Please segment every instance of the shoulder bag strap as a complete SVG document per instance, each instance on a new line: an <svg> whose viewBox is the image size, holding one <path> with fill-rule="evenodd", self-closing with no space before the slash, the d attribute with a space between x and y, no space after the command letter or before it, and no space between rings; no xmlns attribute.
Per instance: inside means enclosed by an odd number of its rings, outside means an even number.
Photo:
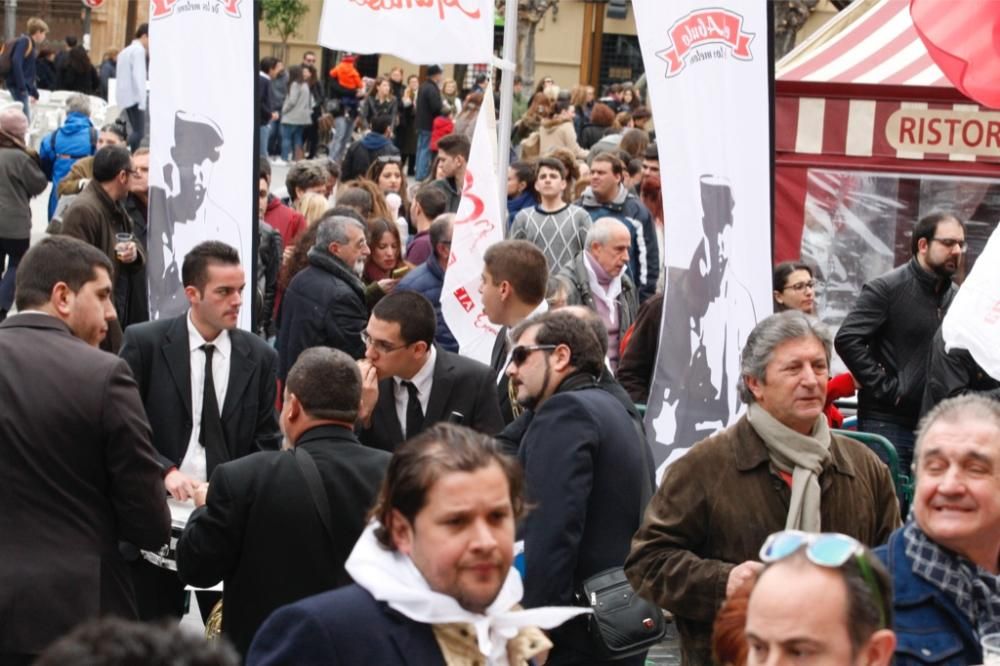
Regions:
<svg viewBox="0 0 1000 666"><path fill-rule="evenodd" d="M293 450L293 455L304 477L314 503L326 532L332 543L336 543L333 533L331 515L328 496L321 480L317 466L309 452L304 449L297 447Z"/></svg>

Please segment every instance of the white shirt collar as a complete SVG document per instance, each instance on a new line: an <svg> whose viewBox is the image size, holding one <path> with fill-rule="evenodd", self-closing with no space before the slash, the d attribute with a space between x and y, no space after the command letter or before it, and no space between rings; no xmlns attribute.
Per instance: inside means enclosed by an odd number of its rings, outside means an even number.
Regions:
<svg viewBox="0 0 1000 666"><path fill-rule="evenodd" d="M189 338L189 349L192 353L208 343L201 335L194 324L191 317L191 312L189 309L186 319ZM229 358L231 350L231 341L228 330L224 330L210 343L215 346L216 352L223 358Z"/></svg>
<svg viewBox="0 0 1000 666"><path fill-rule="evenodd" d="M430 347L430 351L424 364L418 372L413 377L408 380L398 377L394 377L397 388L400 388L403 381L408 381L414 384L417 389L420 396L425 399L429 394L432 385L433 373L437 356L436 347L432 344Z"/></svg>

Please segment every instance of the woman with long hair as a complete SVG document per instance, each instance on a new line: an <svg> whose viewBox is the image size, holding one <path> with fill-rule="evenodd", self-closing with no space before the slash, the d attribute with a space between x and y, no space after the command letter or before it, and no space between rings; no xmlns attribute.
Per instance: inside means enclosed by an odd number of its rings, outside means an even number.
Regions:
<svg viewBox="0 0 1000 666"><path fill-rule="evenodd" d="M399 112L399 122L394 139L396 144L400 151L402 162L406 168L408 176L415 176L415 158L417 142L417 135L415 121L416 98L419 87L419 78L415 75L411 75L407 79L400 101Z"/></svg>
<svg viewBox="0 0 1000 666"><path fill-rule="evenodd" d="M517 145L531 134L539 129L544 119L550 116L552 103L544 93L539 92L534 95L531 100L528 108L524 115L514 126L512 130L512 145Z"/></svg>
<svg viewBox="0 0 1000 666"><path fill-rule="evenodd" d="M289 161L302 159L304 135L305 128L312 124L312 108L313 104L310 86L310 70L300 65L294 65L288 68L288 93L283 103L281 120L282 140L282 159Z"/></svg>
<svg viewBox="0 0 1000 666"><path fill-rule="evenodd" d="M80 44L71 48L68 53L65 66L59 72L60 87L65 90L69 90L88 95L96 95L100 90L100 80L96 69L90 60L88 53Z"/></svg>
<svg viewBox="0 0 1000 666"><path fill-rule="evenodd" d="M640 129L632 128L624 131L619 147L620 150L625 152L632 158L642 159L650 142L649 136L647 132Z"/></svg>
<svg viewBox="0 0 1000 666"><path fill-rule="evenodd" d="M459 98L459 89L457 83L454 79L446 79L442 82L441 89L441 97L443 102L453 109L456 115L460 113L462 108L462 104Z"/></svg>
<svg viewBox="0 0 1000 666"><path fill-rule="evenodd" d="M363 190L370 198L371 202L371 207L368 213L366 221L370 222L376 219L392 219L391 213L382 192L374 182L363 177L346 182L344 186L344 194L348 190L352 188Z"/></svg>
<svg viewBox="0 0 1000 666"><path fill-rule="evenodd" d="M539 131L539 155L544 157L559 149L566 149L579 158L583 158L587 156L588 151L579 145L573 123L575 112L568 100L556 102L550 117L543 121L542 126Z"/></svg>
<svg viewBox="0 0 1000 666"><path fill-rule="evenodd" d="M584 148L588 150L602 138L611 131L615 118L615 113L609 106L601 102L597 102L593 106L588 122L584 125L582 133L579 137L579 144Z"/></svg>
<svg viewBox="0 0 1000 666"><path fill-rule="evenodd" d="M618 107L618 112L625 111L631 112L638 108L642 105L641 99L637 90L632 87L625 87L622 91L622 97Z"/></svg>
<svg viewBox="0 0 1000 666"><path fill-rule="evenodd" d="M581 136L584 126L589 122L591 113L595 103L596 96L594 86L586 85L578 85L571 90L570 97L570 102L573 106L575 110L574 127L578 138Z"/></svg>
<svg viewBox="0 0 1000 666"><path fill-rule="evenodd" d="M366 286L366 301L370 310L380 299L394 290L401 276L393 273L409 265L402 258L402 242L396 224L387 219L376 219L368 224L368 242L370 254L366 262L362 278Z"/></svg>
<svg viewBox="0 0 1000 666"><path fill-rule="evenodd" d="M375 117L383 115L389 116L392 120L391 127L396 128L399 102L392 92L390 79L383 77L378 77L373 83L367 95L362 103L359 115L365 127L370 127Z"/></svg>
<svg viewBox="0 0 1000 666"><path fill-rule="evenodd" d="M370 166L366 174L366 180L375 183L382 193L391 212L393 207L390 203L391 195L396 195L399 199L399 206L395 216L388 217L398 223L401 219L409 234L409 214L410 204L406 184L406 180L402 172L402 164L399 156L385 155L377 158Z"/></svg>
<svg viewBox="0 0 1000 666"><path fill-rule="evenodd" d="M456 118L453 133L465 135L471 141L475 127L476 120L484 97L482 93L471 93L465 97L461 112Z"/></svg>
<svg viewBox="0 0 1000 666"><path fill-rule="evenodd" d="M313 192L305 192L295 204L295 208L306 219L307 225L311 224L320 218L325 213L328 208L328 201L326 197L319 193Z"/></svg>

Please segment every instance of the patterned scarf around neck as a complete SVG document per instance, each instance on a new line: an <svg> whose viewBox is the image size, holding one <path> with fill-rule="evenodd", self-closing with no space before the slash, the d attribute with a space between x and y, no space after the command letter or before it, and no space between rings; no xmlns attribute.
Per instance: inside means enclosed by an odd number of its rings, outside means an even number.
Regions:
<svg viewBox="0 0 1000 666"><path fill-rule="evenodd" d="M978 636L1000 632L1000 576L994 575L968 560L943 548L931 540L912 520L904 529L903 535L906 555L913 561L913 572L918 576L946 594L977 629Z"/></svg>
<svg viewBox="0 0 1000 666"><path fill-rule="evenodd" d="M748 417L750 424L764 442L772 462L778 469L792 475L792 490L785 528L816 532L821 532L821 491L819 477L830 458L831 435L824 415L819 415L810 435L803 435L782 424L755 401L749 406Z"/></svg>

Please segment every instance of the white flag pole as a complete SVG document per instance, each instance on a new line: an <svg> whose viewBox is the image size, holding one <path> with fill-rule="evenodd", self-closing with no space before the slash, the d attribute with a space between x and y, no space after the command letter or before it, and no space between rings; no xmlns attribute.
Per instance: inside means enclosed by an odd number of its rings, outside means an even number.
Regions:
<svg viewBox="0 0 1000 666"><path fill-rule="evenodd" d="M501 213L506 212L507 172L509 164L513 106L513 88L516 65L517 16L518 0L506 0L503 46L503 58L493 63L502 71L500 94L497 179Z"/></svg>

